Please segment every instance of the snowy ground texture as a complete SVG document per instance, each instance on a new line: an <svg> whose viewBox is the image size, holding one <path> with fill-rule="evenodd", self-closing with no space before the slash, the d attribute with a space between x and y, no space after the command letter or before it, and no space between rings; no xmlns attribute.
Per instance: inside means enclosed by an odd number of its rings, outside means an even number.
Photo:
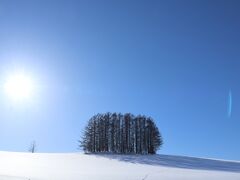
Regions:
<svg viewBox="0 0 240 180"><path fill-rule="evenodd" d="M227 161L196 158L179 156L159 155L148 155L144 156L136 155L88 155L77 153L62 154L26 153L0 152L0 180L240 180L240 162Z"/></svg>

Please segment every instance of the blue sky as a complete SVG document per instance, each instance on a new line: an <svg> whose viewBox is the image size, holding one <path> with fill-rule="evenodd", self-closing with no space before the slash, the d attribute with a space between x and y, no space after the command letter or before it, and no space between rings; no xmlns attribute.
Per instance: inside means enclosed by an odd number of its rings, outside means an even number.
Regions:
<svg viewBox="0 0 240 180"><path fill-rule="evenodd" d="M240 5L239 1L228 0L168 1L92 1L70 0L34 1L0 0L0 131L0 150L7 151L27 151L32 140L36 140L39 152L73 152L77 151L78 140L84 127L91 116L97 113L106 112L130 112L134 114L144 114L154 118L164 138L165 143L160 153L195 156L234 159L240 160L240 146L239 142L240 132L240 85L239 81L240 73L240 22ZM3 85L9 75L22 71L34 80L36 87L31 99L18 103L12 103L3 91ZM230 90L232 95L232 113L229 118L229 96Z"/></svg>

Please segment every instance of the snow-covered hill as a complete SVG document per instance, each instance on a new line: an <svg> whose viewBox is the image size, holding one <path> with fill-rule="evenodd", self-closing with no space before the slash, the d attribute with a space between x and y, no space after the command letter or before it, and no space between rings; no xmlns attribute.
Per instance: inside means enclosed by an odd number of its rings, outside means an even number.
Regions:
<svg viewBox="0 0 240 180"><path fill-rule="evenodd" d="M87 155L78 153L60 154L52 154L36 153L34 154L26 153L0 152L0 180L79 180L181 180L240 180L240 162L227 161L207 159L195 158L178 156L160 155L148 155L144 156L130 155Z"/></svg>

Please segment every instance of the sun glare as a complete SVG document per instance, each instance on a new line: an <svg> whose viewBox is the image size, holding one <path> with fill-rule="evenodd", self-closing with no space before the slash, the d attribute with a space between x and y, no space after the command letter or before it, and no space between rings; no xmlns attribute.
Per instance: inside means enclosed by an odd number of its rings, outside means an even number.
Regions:
<svg viewBox="0 0 240 180"><path fill-rule="evenodd" d="M27 76L23 74L16 74L8 78L4 86L5 91L8 96L14 100L21 100L26 99L30 97L31 97L33 89L33 84L30 78Z"/></svg>

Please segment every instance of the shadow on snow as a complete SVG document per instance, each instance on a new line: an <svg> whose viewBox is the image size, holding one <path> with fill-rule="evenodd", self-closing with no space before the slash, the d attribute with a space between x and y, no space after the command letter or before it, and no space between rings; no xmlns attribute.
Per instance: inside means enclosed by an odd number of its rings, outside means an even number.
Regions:
<svg viewBox="0 0 240 180"><path fill-rule="evenodd" d="M236 172L240 172L240 162L235 162L218 160L208 159L199 158L182 156L164 155L129 155L109 154L94 154L94 155L116 160L128 162L136 164L143 164L157 166L164 166L178 168L194 169L199 170L210 170L221 171Z"/></svg>

